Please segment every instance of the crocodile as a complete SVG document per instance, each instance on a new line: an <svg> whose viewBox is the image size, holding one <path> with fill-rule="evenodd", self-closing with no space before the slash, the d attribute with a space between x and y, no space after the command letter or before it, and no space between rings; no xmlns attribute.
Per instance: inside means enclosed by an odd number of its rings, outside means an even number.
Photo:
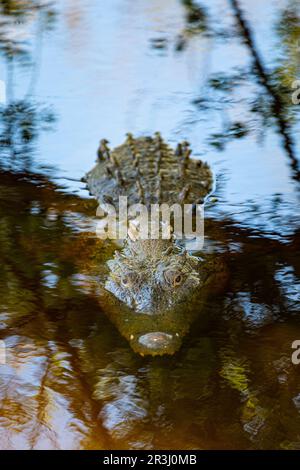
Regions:
<svg viewBox="0 0 300 470"><path fill-rule="evenodd" d="M109 317L129 342L133 350L142 355L155 355L173 354L178 350L193 320L211 294L219 291L226 278L226 269L223 261L213 256L209 256L201 252L196 255L187 249L187 245L177 238L174 229L174 220L170 219L170 236L166 239L161 236L162 230L161 224L158 239L144 239L129 231L121 247L116 248L112 256L107 262L107 274L104 284L104 289L98 291ZM98 148L96 165L84 178L90 193L98 202L100 207L112 206L117 208L120 196L126 196L128 205L142 205L147 208L155 205L168 204L169 208L172 204L187 205L193 210L203 204L213 188L213 174L208 164L192 157L189 143L185 141L178 144L174 151L157 132L154 136L136 138L128 132L125 142L111 151L106 139L101 140Z"/></svg>

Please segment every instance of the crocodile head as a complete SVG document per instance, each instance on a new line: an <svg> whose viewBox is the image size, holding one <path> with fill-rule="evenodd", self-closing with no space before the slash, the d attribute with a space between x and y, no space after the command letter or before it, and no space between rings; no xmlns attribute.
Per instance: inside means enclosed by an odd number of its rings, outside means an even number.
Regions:
<svg viewBox="0 0 300 470"><path fill-rule="evenodd" d="M207 275L199 270L200 260L177 248L171 240L140 240L128 244L122 251L116 252L114 258L108 262L109 272L106 282L105 287L114 297L117 302L117 308L113 320L121 332L129 341L134 350L142 354L160 355L167 353L172 354L180 347L182 339L188 330L191 316L195 309L192 302L195 294L206 283Z"/></svg>
<svg viewBox="0 0 300 470"><path fill-rule="evenodd" d="M196 258L189 256L186 252L182 252L172 243L156 240L145 240L132 243L122 252L117 252L113 260L109 260L110 275L105 287L121 301L138 313L150 315L160 314L169 309L173 309L179 304L183 304L200 282L198 273L196 269L198 262Z"/></svg>

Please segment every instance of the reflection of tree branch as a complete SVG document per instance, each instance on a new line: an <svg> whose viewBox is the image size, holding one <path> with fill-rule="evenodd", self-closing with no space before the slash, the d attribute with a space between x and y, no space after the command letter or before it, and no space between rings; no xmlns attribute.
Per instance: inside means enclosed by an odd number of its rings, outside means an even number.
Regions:
<svg viewBox="0 0 300 470"><path fill-rule="evenodd" d="M280 133L283 139L284 147L290 159L293 172L293 176L295 180L300 181L300 174L299 163L294 151L294 144L289 127L284 115L284 106L281 98L271 83L269 75L265 68L258 52L256 48L252 33L248 23L245 18L242 10L239 4L238 0L229 0L230 3L234 11L235 17L240 28L241 32L246 44L248 47L252 56L254 66L256 70L260 83L264 86L272 101L272 110L277 121Z"/></svg>

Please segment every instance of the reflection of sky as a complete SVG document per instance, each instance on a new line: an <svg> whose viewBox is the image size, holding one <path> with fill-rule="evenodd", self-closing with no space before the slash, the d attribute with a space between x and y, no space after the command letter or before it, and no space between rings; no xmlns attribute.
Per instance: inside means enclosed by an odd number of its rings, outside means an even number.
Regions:
<svg viewBox="0 0 300 470"><path fill-rule="evenodd" d="M133 2L129 0L104 0L97 2L90 0L59 0L60 13L55 30L43 38L42 62L36 91L38 99L53 105L58 117L56 132L42 135L39 158L44 162L57 165L66 176L80 178L93 164L98 141L104 136L110 140L112 146L121 143L125 133L130 130L137 134L150 133L159 130L171 143L186 137L191 141L195 154L202 155L213 167L218 175L226 175L226 185L223 190L224 209L235 206L252 198L263 205L265 199L276 193L283 193L289 202L296 201L286 156L280 145L280 138L273 131L268 134L263 145L258 145L253 137L235 141L227 146L225 152L220 153L209 147L206 141L208 132L221 130L222 118L219 112L213 115L199 114L191 102L195 97L203 95L203 85L209 73L230 70L232 66L249 64L246 47L235 40L226 41L200 38L191 40L185 52L175 53L174 46L176 37L183 27L183 10L179 0L140 0ZM254 27L259 50L270 61L275 38L269 32L275 17L270 12L271 1L243 1L249 19ZM208 4L214 18L222 18L223 25L231 23L230 10L226 0L216 0ZM167 39L167 48L163 50L152 49L150 39L161 37ZM228 114L237 117L241 113L242 105ZM24 84L25 75L23 70L19 78ZM239 94L247 96L248 90L241 90Z"/></svg>

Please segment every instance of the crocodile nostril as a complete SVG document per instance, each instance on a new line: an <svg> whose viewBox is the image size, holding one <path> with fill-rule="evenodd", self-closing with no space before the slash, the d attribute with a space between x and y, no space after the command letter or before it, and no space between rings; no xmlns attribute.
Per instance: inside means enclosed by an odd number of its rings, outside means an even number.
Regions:
<svg viewBox="0 0 300 470"><path fill-rule="evenodd" d="M173 339L173 335L167 333L161 332L151 332L140 336L139 340L138 340L140 344L150 349L155 350L167 349L170 345L171 344Z"/></svg>

